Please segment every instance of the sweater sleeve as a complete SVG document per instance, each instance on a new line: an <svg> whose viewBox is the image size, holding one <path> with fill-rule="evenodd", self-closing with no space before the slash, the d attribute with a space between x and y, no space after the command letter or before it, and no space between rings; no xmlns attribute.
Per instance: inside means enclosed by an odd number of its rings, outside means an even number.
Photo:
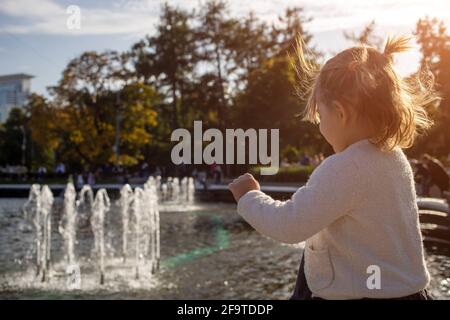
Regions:
<svg viewBox="0 0 450 320"><path fill-rule="evenodd" d="M329 225L338 218L345 215L353 208L355 201L359 197L360 189L357 184L358 180L355 176L355 169L347 165L343 167L335 166L334 161L328 158L315 170L306 184L295 192L290 200L284 201L275 200L262 192L254 190L247 193L239 200L237 210L240 215L253 227L262 234L284 243L296 243L304 241Z"/></svg>

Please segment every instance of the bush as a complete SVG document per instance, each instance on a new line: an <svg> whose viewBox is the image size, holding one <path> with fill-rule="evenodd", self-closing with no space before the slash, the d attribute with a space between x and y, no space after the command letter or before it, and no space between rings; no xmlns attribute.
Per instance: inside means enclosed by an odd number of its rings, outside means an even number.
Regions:
<svg viewBox="0 0 450 320"><path fill-rule="evenodd" d="M299 158L299 153L297 149L291 145L289 145L283 149L282 153L282 157L283 159L287 159L288 162L298 162Z"/></svg>
<svg viewBox="0 0 450 320"><path fill-rule="evenodd" d="M276 175L260 175L260 171L261 167L251 167L250 172L255 176L257 176L259 181L264 182L278 182L295 183L299 183L306 182L314 169L312 166L292 166L280 168Z"/></svg>

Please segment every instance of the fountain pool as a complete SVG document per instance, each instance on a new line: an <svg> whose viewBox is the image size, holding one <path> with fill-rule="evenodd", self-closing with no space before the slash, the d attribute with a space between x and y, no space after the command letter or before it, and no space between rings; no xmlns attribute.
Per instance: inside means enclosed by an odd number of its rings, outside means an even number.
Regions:
<svg viewBox="0 0 450 320"><path fill-rule="evenodd" d="M293 290L299 261L303 249L302 245L285 245L259 235L237 215L235 205L224 203L211 203L179 200L179 193L176 200L168 200L159 204L160 230L160 264L158 272L152 272L152 259L145 259L145 252L151 252L151 247L136 246L137 237L134 231L133 202L129 205L130 214L125 219L123 212L125 198L111 199L109 211L104 216L104 236L103 285L99 280L99 261L95 251L95 236L89 222L89 217L80 216L74 240L72 256L68 255L68 234L55 227L51 228L50 259L44 283L36 273L36 235L33 225L24 220L22 208L28 199L16 198L0 198L0 299L7 299L150 299L288 299ZM440 299L450 299L450 260L447 253L435 247L427 247L427 262L432 275L431 292ZM67 216L67 205L62 198L55 197L50 217L52 226L58 226L62 217ZM76 262L77 268L67 268L69 258ZM132 195L134 190L123 189L123 194ZM124 219L128 221L128 232L124 233ZM66 217L62 225L63 231L70 219ZM74 276L79 278L79 283L73 282ZM125 247L123 241L125 236L127 240Z"/></svg>

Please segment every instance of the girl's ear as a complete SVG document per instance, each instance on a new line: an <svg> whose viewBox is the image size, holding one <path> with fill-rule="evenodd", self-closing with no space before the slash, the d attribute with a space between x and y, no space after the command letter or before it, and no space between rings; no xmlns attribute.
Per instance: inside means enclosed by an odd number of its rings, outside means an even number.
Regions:
<svg viewBox="0 0 450 320"><path fill-rule="evenodd" d="M347 125L349 121L349 117L350 115L347 108L344 107L340 102L336 101L334 101L334 103L336 110L338 118L342 124L343 125Z"/></svg>

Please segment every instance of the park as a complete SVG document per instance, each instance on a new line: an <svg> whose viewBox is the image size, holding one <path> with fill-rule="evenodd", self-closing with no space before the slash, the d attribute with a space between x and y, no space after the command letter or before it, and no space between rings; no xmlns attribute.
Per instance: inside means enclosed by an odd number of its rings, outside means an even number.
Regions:
<svg viewBox="0 0 450 320"><path fill-rule="evenodd" d="M337 199L333 204L323 200L325 215L334 205L351 213L363 206L366 198L380 199L380 215L387 215L384 205L390 201L410 201L393 207L404 209L403 219L417 214L418 234L391 247L400 256L416 261L404 247L420 238L424 265L430 278L427 290L437 299L450 300L450 132L450 28L449 3L418 0L403 17L396 0L387 0L385 5L324 2L316 6L307 1L257 1L243 5L236 0L175 1L120 1L112 3L80 1L77 5L49 0L42 0L42 11L27 13L25 2L6 0L0 11L0 214L0 299L191 299L290 300L302 274L304 252L309 250L311 261L342 263L346 253L333 242L333 232L345 230L349 240L355 232L344 225L358 221L362 215L327 216L327 225L305 242L283 243L258 231L267 218L256 224L238 211L255 207L263 215L286 204L300 212L302 207L294 203L295 195L304 193L311 199ZM385 140L395 144L399 135L411 134L397 155L378 162L396 171L355 175L355 170L331 170L325 183L319 177L339 155L365 148L372 156L375 152L358 138L341 149L336 137L350 134L347 104L341 104L325 86L347 94L340 102L365 101L361 117L371 115L373 128L386 120L390 127L382 132L388 137L393 126L400 134ZM384 274L404 280L411 273L399 273L397 267L380 268L377 261L354 268L364 280L365 294L385 289ZM377 230L391 231L408 224L375 225L376 217L360 223L365 227L374 224L356 247L361 256L384 256L387 250L369 248L367 239L381 235ZM318 297L348 273L307 268L306 276L320 284L313 289ZM270 314L272 306L237 303L224 312L231 314ZM377 191L350 201L356 206L348 209L338 196L339 192L362 194L363 190L348 189L347 178L354 185ZM412 43L409 53L398 39L396 60L390 58L388 34L406 34ZM218 312L209 307L184 304L178 311L180 315L210 316ZM345 48L364 48L343 69L337 61L345 58ZM403 99L396 108L375 115L373 106ZM307 241L329 241L331 249L314 249ZM323 109L327 98L340 114L334 118ZM350 168L373 168L377 158L373 157ZM375 62L383 65L365 77L371 56ZM370 85L392 64L382 85ZM399 82L391 94L383 94L392 78ZM351 100L360 91L367 95L366 100ZM381 181L392 181L379 189L371 189ZM240 195L237 186L252 185ZM302 222L314 223L314 217L304 216ZM406 119L393 117L400 107L406 107L398 113ZM346 71L333 79L335 69ZM247 171L256 182L245 180ZM408 101L419 102L407 110ZM330 119L344 124L338 128ZM252 203L244 206L239 198Z"/></svg>

